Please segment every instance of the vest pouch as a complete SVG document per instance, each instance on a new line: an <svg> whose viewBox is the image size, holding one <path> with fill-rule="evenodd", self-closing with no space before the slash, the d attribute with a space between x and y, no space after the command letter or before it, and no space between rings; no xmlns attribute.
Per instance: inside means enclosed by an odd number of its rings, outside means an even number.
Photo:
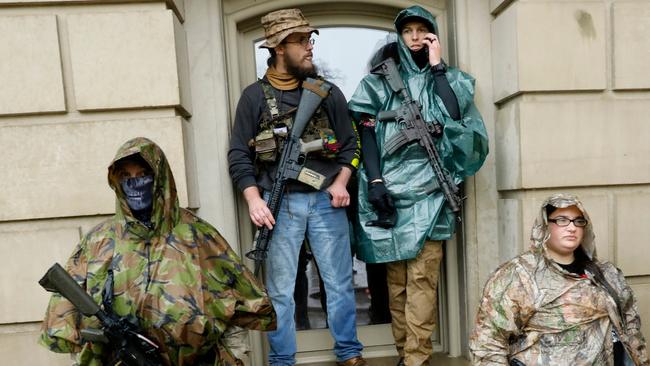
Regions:
<svg viewBox="0 0 650 366"><path fill-rule="evenodd" d="M256 156L258 161L265 162L275 162L277 158L278 146L277 142L272 129L265 129L256 136L254 143Z"/></svg>

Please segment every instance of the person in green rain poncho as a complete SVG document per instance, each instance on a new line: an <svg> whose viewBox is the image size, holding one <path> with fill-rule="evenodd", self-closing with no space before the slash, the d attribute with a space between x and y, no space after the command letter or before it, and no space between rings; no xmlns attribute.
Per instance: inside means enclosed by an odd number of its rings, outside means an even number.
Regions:
<svg viewBox="0 0 650 366"><path fill-rule="evenodd" d="M438 274L443 251L443 241L450 239L455 230L458 215L452 211L435 179L434 172L424 149L417 143L408 144L389 155L384 146L401 128L393 121L379 121L376 117L380 111L396 110L403 100L381 75L369 74L362 79L349 103L349 109L360 130L364 165L359 170L359 208L355 249L358 258L368 263L386 263L393 334L400 358L399 365L425 365L432 352L431 336L437 319L437 295ZM372 66L389 57L394 58L409 95L421 104L421 113L426 123L438 123L441 131L434 140L444 166L457 185L466 177L475 174L482 165L488 153L488 138L483 121L473 102L474 80L471 76L455 68L447 66L442 59L438 28L432 14L418 5L400 11L395 20L398 41L386 45L377 52L371 62ZM378 213L395 220L378 220Z"/></svg>
<svg viewBox="0 0 650 366"><path fill-rule="evenodd" d="M89 231L74 250L65 267L71 275L105 311L110 311L139 326L159 347L165 365L235 366L244 364L232 353L227 329L234 327L270 331L276 327L276 316L265 290L216 229L189 211L180 207L171 168L162 150L152 141L141 137L127 141L118 151L108 170L108 184L116 193L116 213ZM80 338L80 329L100 327L97 319L83 317L68 300L56 293L51 296L38 342L56 353L76 353L77 365L111 365L114 350L107 349L100 343L86 342Z"/></svg>

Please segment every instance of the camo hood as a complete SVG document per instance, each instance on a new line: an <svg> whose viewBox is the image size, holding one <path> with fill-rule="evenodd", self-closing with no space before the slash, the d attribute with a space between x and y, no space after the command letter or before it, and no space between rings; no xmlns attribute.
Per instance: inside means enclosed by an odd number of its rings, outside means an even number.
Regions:
<svg viewBox="0 0 650 366"><path fill-rule="evenodd" d="M125 224L130 222L133 226L137 221L132 214L121 186L116 167L117 161L130 156L138 154L148 163L154 173L153 202L151 221L154 226L153 232L168 232L178 223L180 208L174 179L167 159L160 147L150 140L142 136L128 141L120 147L108 168L108 184L116 194L116 218Z"/></svg>
<svg viewBox="0 0 650 366"><path fill-rule="evenodd" d="M548 219L546 207L551 206L557 208L565 208L575 206L582 212L583 216L589 223L584 228L584 234L582 242L580 246L588 257L593 260L597 260L595 241L595 235L593 229L593 225L591 220L581 201L575 196L563 193L558 193L546 199L542 204L538 215L533 226L531 233L531 251L542 254L546 257L550 258L548 254L547 243L550 237L550 231L548 225Z"/></svg>
<svg viewBox="0 0 650 366"><path fill-rule="evenodd" d="M169 164L162 150L153 142L145 138L136 138L125 143L118 151L108 169L108 182L116 194L116 213L86 234L73 252L65 267L78 284L103 308L140 326L148 336L160 346L166 364L175 365L194 364L207 361L216 365L239 365L224 337L227 328L234 326L260 330L274 329L276 320L274 311L265 290L215 228L188 211L179 207L174 180ZM101 365L106 363L112 352L99 343L85 343L80 338L80 329L101 327L96 318L83 318L69 301L57 294L53 294L47 309L39 342L54 352L77 353L79 365ZM151 229L133 218L117 175L115 162L132 154L140 154L155 172Z"/></svg>
<svg viewBox="0 0 650 366"><path fill-rule="evenodd" d="M476 318L476 324L469 343L473 365L507 365L514 359L526 365L581 365L614 366L614 341L619 338L625 349L626 365L650 366L645 339L641 331L641 323L636 299L622 272L609 262L599 262L596 258L592 223L584 207L577 197L565 194L556 194L544 201L532 230L530 250L501 265L486 282ZM576 206L588 221L581 245L585 253L591 260L585 265L584 274L570 273L550 258L546 245L550 236L546 211L548 205L560 208Z"/></svg>

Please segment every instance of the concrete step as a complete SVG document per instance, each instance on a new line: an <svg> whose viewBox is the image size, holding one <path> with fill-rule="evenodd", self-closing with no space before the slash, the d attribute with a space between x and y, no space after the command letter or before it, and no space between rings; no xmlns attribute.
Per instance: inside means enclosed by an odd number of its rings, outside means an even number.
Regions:
<svg viewBox="0 0 650 366"><path fill-rule="evenodd" d="M466 359L462 357L454 358L449 357L445 354L441 353L437 353L433 355L429 365L432 366L469 366L470 362ZM396 366L399 357L384 357L382 358L367 359L369 366ZM309 366L336 366L336 362L326 362L324 363L310 363Z"/></svg>

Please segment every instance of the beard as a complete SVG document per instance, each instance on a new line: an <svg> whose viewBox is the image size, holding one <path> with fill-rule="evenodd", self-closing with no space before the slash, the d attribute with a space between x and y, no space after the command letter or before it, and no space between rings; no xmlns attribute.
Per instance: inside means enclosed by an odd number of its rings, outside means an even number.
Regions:
<svg viewBox="0 0 650 366"><path fill-rule="evenodd" d="M293 76L300 80L304 80L309 77L314 78L318 77L318 69L316 65L312 63L310 66L306 67L301 66L299 62L295 62L288 54L284 54L284 62L288 73Z"/></svg>

